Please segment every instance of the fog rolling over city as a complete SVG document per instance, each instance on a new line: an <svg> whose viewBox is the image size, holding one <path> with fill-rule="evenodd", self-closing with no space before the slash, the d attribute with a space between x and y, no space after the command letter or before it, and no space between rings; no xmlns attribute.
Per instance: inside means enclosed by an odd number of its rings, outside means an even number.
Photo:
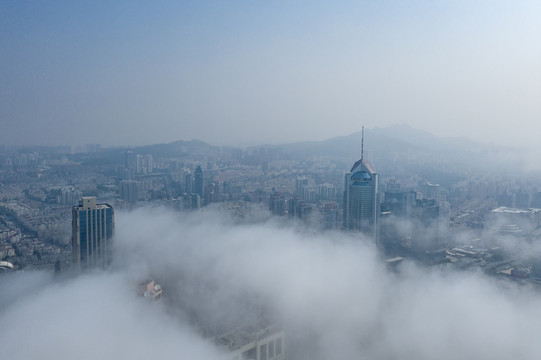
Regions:
<svg viewBox="0 0 541 360"><path fill-rule="evenodd" d="M247 322L265 318L282 325L286 332L285 352L288 359L323 359L346 358L373 359L538 359L541 354L541 322L541 300L538 293L527 287L517 287L510 282L490 278L477 271L455 271L403 263L393 271L386 267L371 242L339 232L316 233L275 219L234 222L228 214L209 208L193 213L175 213L162 208L144 208L129 212L118 212L114 265L112 270L91 272L74 278L56 279L45 273L27 271L0 278L0 322L5 328L0 334L0 359L66 359L76 357L81 359L166 358L228 359L227 355L210 341L212 331L230 330ZM153 303L135 294L136 282L150 276L162 284L165 296L164 302Z"/></svg>
<svg viewBox="0 0 541 360"><path fill-rule="evenodd" d="M82 2L0 1L0 252L0 359L135 359L146 358L228 360L429 359L541 359L541 40L541 2L537 0L505 1L360 1L324 2L168 1L158 4L141 1Z"/></svg>
<svg viewBox="0 0 541 360"><path fill-rule="evenodd" d="M18 300L3 306L0 314L1 322L6 327L0 334L0 358L5 359L98 359L152 358L157 353L165 354L165 358L178 358L179 354L186 358L218 359L217 352L194 333L184 324L176 322L159 309L150 307L149 304L134 298L133 290L124 273L109 274L97 273L87 275L61 283L56 283L51 279L45 280L41 274L32 272L16 274L11 278L6 277L0 280L4 289L25 290L19 285L31 283L38 277L42 282L40 288L29 292L16 293Z"/></svg>

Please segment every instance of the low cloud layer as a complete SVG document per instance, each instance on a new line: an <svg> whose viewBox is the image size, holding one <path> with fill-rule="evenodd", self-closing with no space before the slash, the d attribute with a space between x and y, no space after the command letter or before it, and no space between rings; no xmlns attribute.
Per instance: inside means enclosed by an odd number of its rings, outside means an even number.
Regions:
<svg viewBox="0 0 541 360"><path fill-rule="evenodd" d="M167 358L172 358L174 353L190 358L219 358L216 351L184 325L174 321L159 308L150 306L144 299L136 299L130 285L123 274L97 273L58 283L48 281L39 290L32 293L18 294L20 298L6 307L2 307L0 318L3 328L0 334L0 358L5 359L126 359L153 358L158 354L165 354ZM41 274L34 273L14 274L15 281L32 284L36 279L44 280ZM4 278L2 282L2 291L9 291L9 281Z"/></svg>
<svg viewBox="0 0 541 360"><path fill-rule="evenodd" d="M10 288L12 296L0 295L0 321L6 328L0 334L0 358L21 359L36 358L49 359L79 358L86 359L141 358L146 357L211 359L224 357L206 338L213 329L217 333L263 317L283 324L286 331L288 359L320 359L343 358L378 359L455 359L466 358L497 359L538 359L541 355L541 322L541 297L537 291L492 278L476 272L457 272L419 267L405 262L397 271L388 271L373 247L366 241L340 233L315 234L271 220L236 224L223 212L207 209L191 214L171 212L163 209L143 209L128 213L117 213L116 265L110 272L98 272L63 281L54 280L42 273L20 273L0 278L2 289ZM167 301L152 305L134 294L133 284L148 275L163 283Z"/></svg>

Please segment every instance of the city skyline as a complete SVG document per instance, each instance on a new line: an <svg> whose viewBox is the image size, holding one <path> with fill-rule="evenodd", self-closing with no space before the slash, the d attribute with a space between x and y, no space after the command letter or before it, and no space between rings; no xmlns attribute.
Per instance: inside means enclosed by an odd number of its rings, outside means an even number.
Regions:
<svg viewBox="0 0 541 360"><path fill-rule="evenodd" d="M402 122L440 136L466 136L480 142L534 146L541 132L541 41L541 4L535 1L512 3L503 1L438 3L425 1L405 3L391 1L330 4L301 2L294 6L283 2L253 4L241 3L169 3L159 7L133 2L80 4L62 1L48 4L7 2L0 5L0 44L4 50L0 56L0 75L4 80L0 88L0 144L37 145L80 144L84 134L84 142L108 145L140 145L196 138L213 144L243 146L265 143L282 143L330 138L358 131L362 123L369 129Z"/></svg>
<svg viewBox="0 0 541 360"><path fill-rule="evenodd" d="M0 269L0 349L0 359L52 359L187 358L213 360L442 359L541 359L541 146L541 2L537 0L375 1L311 2L185 1L9 1L0 2Z"/></svg>
<svg viewBox="0 0 541 360"><path fill-rule="evenodd" d="M467 142L457 152L455 144L401 128L342 137L320 144L245 149L210 146L195 142L127 149L106 149L90 145L82 153L63 148L0 149L0 250L3 263L0 284L11 291L0 293L0 320L11 327L0 335L0 356L13 359L44 358L65 359L82 352L87 358L149 357L158 351L166 357L235 358L270 360L356 357L381 358L457 358L539 358L540 324L534 320L541 309L538 289L541 278L541 191L538 174L513 163L513 171L502 174L502 154L509 157L509 149L485 150ZM98 227L99 207L110 211L111 221L107 229L114 230L114 266L93 269L76 277L78 246L70 247L69 235ZM342 189L351 177L354 183L353 209L365 231L345 230ZM380 214L380 241L374 242L372 229L374 210ZM88 258L99 248L96 236L93 248L85 248ZM82 206L72 206L82 196ZM400 131L400 138L388 136ZM89 343L104 344L88 348ZM375 160L373 168L366 159Z"/></svg>

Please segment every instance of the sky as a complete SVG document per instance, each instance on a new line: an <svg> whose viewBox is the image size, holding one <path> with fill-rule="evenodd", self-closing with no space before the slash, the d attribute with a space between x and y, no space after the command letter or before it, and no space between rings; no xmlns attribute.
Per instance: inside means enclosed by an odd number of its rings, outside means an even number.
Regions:
<svg viewBox="0 0 541 360"><path fill-rule="evenodd" d="M54 279L50 273L27 270L0 277L0 288L10 290L0 292L0 321L5 327L0 333L0 359L114 359L159 357L163 359L228 359L201 332L197 322L188 321L188 311L211 323L232 323L251 312L246 303L256 302L266 307L285 330L286 358L318 360L337 358L380 359L539 359L541 352L540 335L541 298L538 291L526 286L516 286L512 281L499 281L478 271L453 271L434 267L424 268L405 262L394 271L387 269L371 243L341 232L306 232L300 228L260 216L236 223L223 212L207 207L199 212L180 214L161 208L143 208L130 212L116 212L116 226L114 267L106 272L96 271L65 279ZM155 304L137 296L135 283L151 275L162 285L167 302ZM182 307L173 300L181 299Z"/></svg>
<svg viewBox="0 0 541 360"><path fill-rule="evenodd" d="M426 1L266 1L123 1L107 2L85 1L6 1L0 2L0 145L39 145L99 143L103 145L140 145L196 138L217 145L248 145L325 139L358 131L362 125L371 128L404 123L439 136L465 136L480 142L535 146L541 134L541 3L535 0L511 1L490 0Z"/></svg>

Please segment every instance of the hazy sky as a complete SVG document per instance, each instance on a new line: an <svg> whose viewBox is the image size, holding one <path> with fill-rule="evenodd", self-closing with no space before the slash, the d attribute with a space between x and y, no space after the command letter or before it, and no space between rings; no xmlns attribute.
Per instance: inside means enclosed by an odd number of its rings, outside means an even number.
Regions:
<svg viewBox="0 0 541 360"><path fill-rule="evenodd" d="M239 145L323 139L358 131L363 123L367 128L403 122L441 136L465 136L484 141L534 144L541 136L541 4L538 0L510 1L343 1L338 4L327 1L123 1L107 2L85 1L14 1L0 1L0 144L64 144L91 143L133 145L197 138L216 144Z"/></svg>

